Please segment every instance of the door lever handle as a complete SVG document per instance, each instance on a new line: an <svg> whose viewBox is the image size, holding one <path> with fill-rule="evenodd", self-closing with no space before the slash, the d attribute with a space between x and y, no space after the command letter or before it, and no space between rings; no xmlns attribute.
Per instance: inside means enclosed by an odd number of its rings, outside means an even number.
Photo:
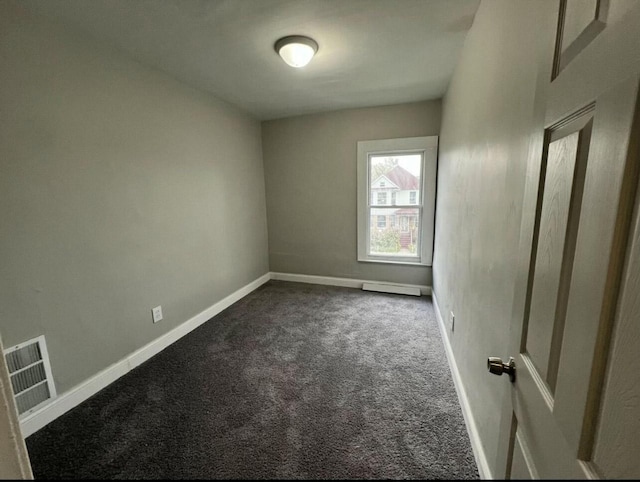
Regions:
<svg viewBox="0 0 640 482"><path fill-rule="evenodd" d="M507 364L503 363L502 359L498 357L489 357L487 362L487 366L490 373L500 376L504 373L508 373L511 383L515 382L516 376L516 372L515 361L513 357L510 357Z"/></svg>

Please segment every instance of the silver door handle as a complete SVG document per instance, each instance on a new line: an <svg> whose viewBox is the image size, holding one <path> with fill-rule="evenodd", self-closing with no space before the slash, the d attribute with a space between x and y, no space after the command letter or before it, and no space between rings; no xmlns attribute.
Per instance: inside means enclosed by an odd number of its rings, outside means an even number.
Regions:
<svg viewBox="0 0 640 482"><path fill-rule="evenodd" d="M513 357L510 357L507 364L503 363L502 359L498 357L489 357L487 363L488 369L490 373L500 376L504 373L508 374L511 382L515 382L516 372L515 361Z"/></svg>

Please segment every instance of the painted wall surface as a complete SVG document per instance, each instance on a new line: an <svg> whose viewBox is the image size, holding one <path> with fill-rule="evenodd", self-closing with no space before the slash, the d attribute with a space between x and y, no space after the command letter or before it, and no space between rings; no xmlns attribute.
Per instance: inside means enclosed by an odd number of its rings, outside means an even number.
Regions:
<svg viewBox="0 0 640 482"><path fill-rule="evenodd" d="M455 331L449 331L449 337L489 464L495 464L503 394L510 384L504 378L492 376L486 371L487 356L509 357L509 331L516 273L519 234L530 136L532 132L538 55L543 44L539 29L552 27L557 3L504 0L482 1L466 41L460 60L443 102L443 117L440 141L434 270L434 289L444 319L448 321L451 310L455 315Z"/></svg>
<svg viewBox="0 0 640 482"><path fill-rule="evenodd" d="M440 132L441 101L426 101L416 103L369 108L344 110L262 122L262 137L267 199L267 213L269 229L269 258L271 271L315 275L352 278L424 285L431 285L431 267L357 262L357 205L356 150L358 141L435 135Z"/></svg>
<svg viewBox="0 0 640 482"><path fill-rule="evenodd" d="M62 393L183 322L268 271L267 234L260 123L231 106L131 60L116 51L22 11L12 3L0 2L0 314L0 331L7 347L42 334L46 335L57 391ZM162 304L164 320L153 325L150 308Z"/></svg>

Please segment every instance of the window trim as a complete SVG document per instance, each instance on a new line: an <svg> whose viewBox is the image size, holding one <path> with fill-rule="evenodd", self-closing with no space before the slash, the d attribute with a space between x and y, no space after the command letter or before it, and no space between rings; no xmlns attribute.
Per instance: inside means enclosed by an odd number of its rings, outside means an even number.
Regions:
<svg viewBox="0 0 640 482"><path fill-rule="evenodd" d="M357 146L357 259L361 262L367 262L412 265L432 266L435 216L437 160L438 136L358 141ZM420 227L420 246L416 257L410 257L370 255L368 251L368 241L370 237L369 225L370 191L369 160L371 156L387 155L391 154L400 155L413 153L423 153L423 159L420 194L417 198L418 204L392 206L398 208L406 207L415 208L420 206L418 197L422 198L421 215L419 221Z"/></svg>

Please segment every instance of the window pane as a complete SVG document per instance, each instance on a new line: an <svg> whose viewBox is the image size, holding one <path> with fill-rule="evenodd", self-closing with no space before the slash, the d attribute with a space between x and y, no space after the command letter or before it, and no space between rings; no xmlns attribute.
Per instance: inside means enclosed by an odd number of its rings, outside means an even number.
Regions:
<svg viewBox="0 0 640 482"><path fill-rule="evenodd" d="M419 242L419 208L383 208L371 207L369 221L369 255L382 256L413 257L418 256L417 249Z"/></svg>
<svg viewBox="0 0 640 482"><path fill-rule="evenodd" d="M420 194L422 154L410 154L406 155L380 156L370 156L369 162L371 205L383 205L387 204L398 205L419 204L421 198Z"/></svg>

